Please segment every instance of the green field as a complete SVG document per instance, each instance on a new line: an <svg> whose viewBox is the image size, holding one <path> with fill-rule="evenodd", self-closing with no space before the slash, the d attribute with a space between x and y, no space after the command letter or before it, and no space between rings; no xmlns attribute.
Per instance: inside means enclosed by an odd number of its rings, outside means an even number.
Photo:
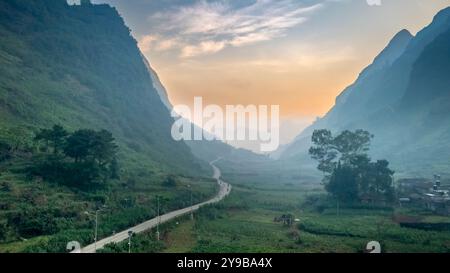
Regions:
<svg viewBox="0 0 450 273"><path fill-rule="evenodd" d="M229 165L222 164L225 180L233 184L232 194L219 204L203 208L196 214L194 222L187 218L172 223L165 231L160 252L227 253L328 253L332 252L343 253L363 253L369 241L379 241L383 252L400 253L417 253L430 252L445 253L450 251L450 231L429 231L401 227L395 219L400 216L414 218L421 222L434 223L450 222L450 217L434 215L425 210L415 207L396 208L368 205L357 205L350 207L340 207L338 211L334 203L328 199L320 184L311 177L285 177L281 174L275 179L261 170L252 174L248 172L242 177L236 168L233 173ZM299 221L290 226L277 222L273 219L287 213L293 214ZM146 246L142 245L136 252L146 252ZM138 240L143 235L138 235L134 240Z"/></svg>

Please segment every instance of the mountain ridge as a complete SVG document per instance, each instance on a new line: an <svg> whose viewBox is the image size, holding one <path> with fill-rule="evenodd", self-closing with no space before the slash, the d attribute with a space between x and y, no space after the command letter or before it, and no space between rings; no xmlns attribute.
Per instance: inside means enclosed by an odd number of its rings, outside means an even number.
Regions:
<svg viewBox="0 0 450 273"><path fill-rule="evenodd" d="M307 160L311 134L316 129L329 129L335 132L347 129L365 129L375 134L372 155L377 158L387 158L393 161L394 165L399 169L417 174L432 172L419 163L428 160L433 167L433 152L439 154L433 146L433 142L438 143L444 147L450 146L449 129L444 122L448 117L447 104L449 97L448 86L450 86L445 73L448 69L449 58L447 53L449 44L448 39L450 35L450 7L439 12L433 19L431 23L420 31L413 37L404 30L400 31L391 41L388 45L360 75L356 81L342 92L338 97L335 104L326 115L304 130L281 156L282 160L293 158ZM401 54L394 54L394 61L385 63L386 65L380 69L376 64L400 37L404 39L399 48ZM442 166L448 164L446 160L441 156L434 166ZM437 167L437 171L448 171L447 167ZM430 93L429 88L439 91ZM443 145L441 139L448 139Z"/></svg>

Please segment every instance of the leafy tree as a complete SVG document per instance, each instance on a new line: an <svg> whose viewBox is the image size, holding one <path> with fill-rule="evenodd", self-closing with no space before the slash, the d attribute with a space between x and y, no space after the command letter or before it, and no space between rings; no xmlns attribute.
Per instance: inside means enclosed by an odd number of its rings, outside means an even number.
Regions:
<svg viewBox="0 0 450 273"><path fill-rule="evenodd" d="M102 166L112 163L114 161L117 151L117 146L114 138L110 132L106 130L102 130L94 133L92 146L91 147L91 154L98 163Z"/></svg>
<svg viewBox="0 0 450 273"><path fill-rule="evenodd" d="M338 165L332 174L330 180L328 184L326 184L325 189L335 197L338 201L343 202L354 202L358 200L358 186L357 177L354 169L348 166L342 166L339 162Z"/></svg>
<svg viewBox="0 0 450 273"><path fill-rule="evenodd" d="M120 166L118 162L116 157L115 156L111 162L110 167L111 179L120 179Z"/></svg>
<svg viewBox="0 0 450 273"><path fill-rule="evenodd" d="M53 149L53 153L56 154L61 150L65 143L65 139L68 135L68 133L62 126L58 125L54 125L51 129L42 129L36 134L35 139L35 140L39 141L43 141L45 142L47 146L51 146Z"/></svg>
<svg viewBox="0 0 450 273"><path fill-rule="evenodd" d="M29 151L33 151L34 147L33 139L34 135L26 128L22 127L10 127L8 128L1 128L0 133L0 142L9 146L9 151L11 155L15 153L20 150L28 152Z"/></svg>
<svg viewBox="0 0 450 273"><path fill-rule="evenodd" d="M392 177L394 173L389 167L389 162L385 160L380 160L373 163L367 154L369 148L370 142L373 137L369 132L362 130L357 130L353 132L345 130L334 138L330 130L316 130L313 134L312 139L313 145L309 151L311 156L319 162L318 169L324 173L325 189L339 201L346 202L353 202L364 196L368 196L373 200L393 200L393 194Z"/></svg>
<svg viewBox="0 0 450 273"><path fill-rule="evenodd" d="M115 144L115 140L110 132L104 130L97 132L93 130L88 130L84 129L82 130L78 130L68 137L64 152L68 156L74 158L76 163L82 160L92 160L97 162L102 167L112 162L115 158L118 146Z"/></svg>
<svg viewBox="0 0 450 273"><path fill-rule="evenodd" d="M337 157L337 153L333 149L333 138L330 130L317 130L313 132L312 138L312 142L316 145L309 149L309 152L313 159L317 160L319 162L318 169L323 172L329 174L333 172L334 168L334 161Z"/></svg>
<svg viewBox="0 0 450 273"><path fill-rule="evenodd" d="M365 155L369 148L370 142L373 137L369 132L362 130L357 130L353 132L347 130L342 132L337 136L333 138L331 131L324 129L314 131L312 139L314 146L310 148L309 152L313 159L318 160L319 164L317 169L329 175L335 170L339 161L345 164L350 164L354 159Z"/></svg>
<svg viewBox="0 0 450 273"><path fill-rule="evenodd" d="M116 155L118 147L111 133L105 130L97 131L86 129L81 129L70 134L61 126L56 125L51 129L42 129L36 136L36 140L45 142L48 148L50 146L53 150L53 154L37 154L33 156L33 165L26 169L29 176L40 176L45 180L52 182L90 189L97 186L111 178L118 179L120 170Z"/></svg>
<svg viewBox="0 0 450 273"><path fill-rule="evenodd" d="M174 175L168 175L165 179L163 183L163 186L167 187L172 188L177 186L177 181Z"/></svg>
<svg viewBox="0 0 450 273"><path fill-rule="evenodd" d="M362 171L364 171L361 176L361 193L367 195L371 197L375 200L383 200L390 201L394 199L393 179L394 171L389 168L389 162L385 160L379 160L376 162L370 162L367 167Z"/></svg>
<svg viewBox="0 0 450 273"><path fill-rule="evenodd" d="M93 146L95 135L95 131L91 130L83 129L84 130L79 130L70 135L67 139L66 144L64 148L64 153L65 155L75 159L75 162L79 162L79 161L88 157L89 156Z"/></svg>

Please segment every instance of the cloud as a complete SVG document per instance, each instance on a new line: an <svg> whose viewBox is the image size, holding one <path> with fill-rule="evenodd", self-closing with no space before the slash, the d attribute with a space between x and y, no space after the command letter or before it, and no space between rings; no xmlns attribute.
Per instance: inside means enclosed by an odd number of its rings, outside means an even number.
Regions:
<svg viewBox="0 0 450 273"><path fill-rule="evenodd" d="M305 22L314 11L319 9L324 5L320 1L315 4L307 5L297 0L257 0L248 5L240 6L232 5L233 1L213 1L199 0L190 5L173 7L149 16L150 23L154 24L158 35L159 45L155 45L154 40L144 37L140 43L144 49L163 50L179 48L181 58L189 58L201 55L216 53L228 47L238 47L270 40L285 35L288 30Z"/></svg>
<svg viewBox="0 0 450 273"><path fill-rule="evenodd" d="M204 54L210 54L218 52L225 48L225 42L221 41L222 42L210 41L203 41L197 46L188 45L183 48L182 50L181 57L186 58L192 57Z"/></svg>
<svg viewBox="0 0 450 273"><path fill-rule="evenodd" d="M143 53L148 53L152 49L152 45L153 45L156 40L157 42L157 37L152 35L145 35L139 40L138 45L140 49Z"/></svg>
<svg viewBox="0 0 450 273"><path fill-rule="evenodd" d="M179 42L177 38L171 38L173 39L168 39L160 41L157 45L156 48L156 50L161 51L168 50L174 48L178 46Z"/></svg>
<svg viewBox="0 0 450 273"><path fill-rule="evenodd" d="M164 38L158 35L143 35L140 40L139 38L138 45L140 49L143 53L148 53L152 51L163 51L172 49L178 47L180 43L178 39L176 38Z"/></svg>

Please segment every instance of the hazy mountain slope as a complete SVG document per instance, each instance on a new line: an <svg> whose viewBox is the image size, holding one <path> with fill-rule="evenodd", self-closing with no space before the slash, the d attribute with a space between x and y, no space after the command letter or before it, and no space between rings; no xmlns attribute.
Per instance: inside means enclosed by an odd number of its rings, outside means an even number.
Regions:
<svg viewBox="0 0 450 273"><path fill-rule="evenodd" d="M198 158L208 162L216 159L220 157L225 157L230 160L239 161L265 161L270 160L265 156L256 154L249 150L235 148L219 140L209 141L205 140L199 141L190 141L188 140L184 142L190 147L192 153ZM150 65L143 55L144 61L153 80L153 84L161 100L168 110L171 111L173 107L168 98L167 90L161 82L155 70ZM204 131L193 123L192 132L201 132L205 135L210 135L209 133Z"/></svg>
<svg viewBox="0 0 450 273"><path fill-rule="evenodd" d="M375 134L372 151L375 158L384 157L390 159L398 169L419 173L438 171L446 171L448 160L442 152L442 148L450 146L449 129L450 128L448 107L449 91L448 70L450 62L449 51L450 9L447 8L438 13L431 24L421 31L413 38L404 31L395 36L389 45L361 75L355 83L344 91L338 98L335 105L324 118L320 119L300 134L282 156L285 159L294 157L298 159L308 159L307 150L310 145L310 136L314 129L327 128L336 131L360 128L366 129ZM373 69L377 61L391 51L401 54L387 54L395 59L391 62L384 62L386 65Z"/></svg>
<svg viewBox="0 0 450 273"><path fill-rule="evenodd" d="M306 153L310 145L310 138L314 129L323 128L338 129L345 126L356 118L362 115L367 115L373 113L374 109L379 109L385 106L385 104L370 105L369 99L374 95L383 83L382 80L386 73L386 69L391 68L393 63L402 55L413 37L408 31L402 30L392 39L384 50L374 59L373 63L363 70L356 81L342 92L336 99L335 105L327 114L324 118L318 120L312 125L304 130L282 154L282 158L287 158L298 154L302 154ZM402 95L395 95L399 97Z"/></svg>
<svg viewBox="0 0 450 273"><path fill-rule="evenodd" d="M136 43L116 10L107 5L68 6L64 0L0 0L0 100L1 128L20 126L32 130L58 123L72 129L83 127L98 129L103 128L110 130L119 141L121 155L130 167L156 171L187 171L193 173L197 172L201 166L184 143L173 141L169 133L173 122L167 109L161 102Z"/></svg>

